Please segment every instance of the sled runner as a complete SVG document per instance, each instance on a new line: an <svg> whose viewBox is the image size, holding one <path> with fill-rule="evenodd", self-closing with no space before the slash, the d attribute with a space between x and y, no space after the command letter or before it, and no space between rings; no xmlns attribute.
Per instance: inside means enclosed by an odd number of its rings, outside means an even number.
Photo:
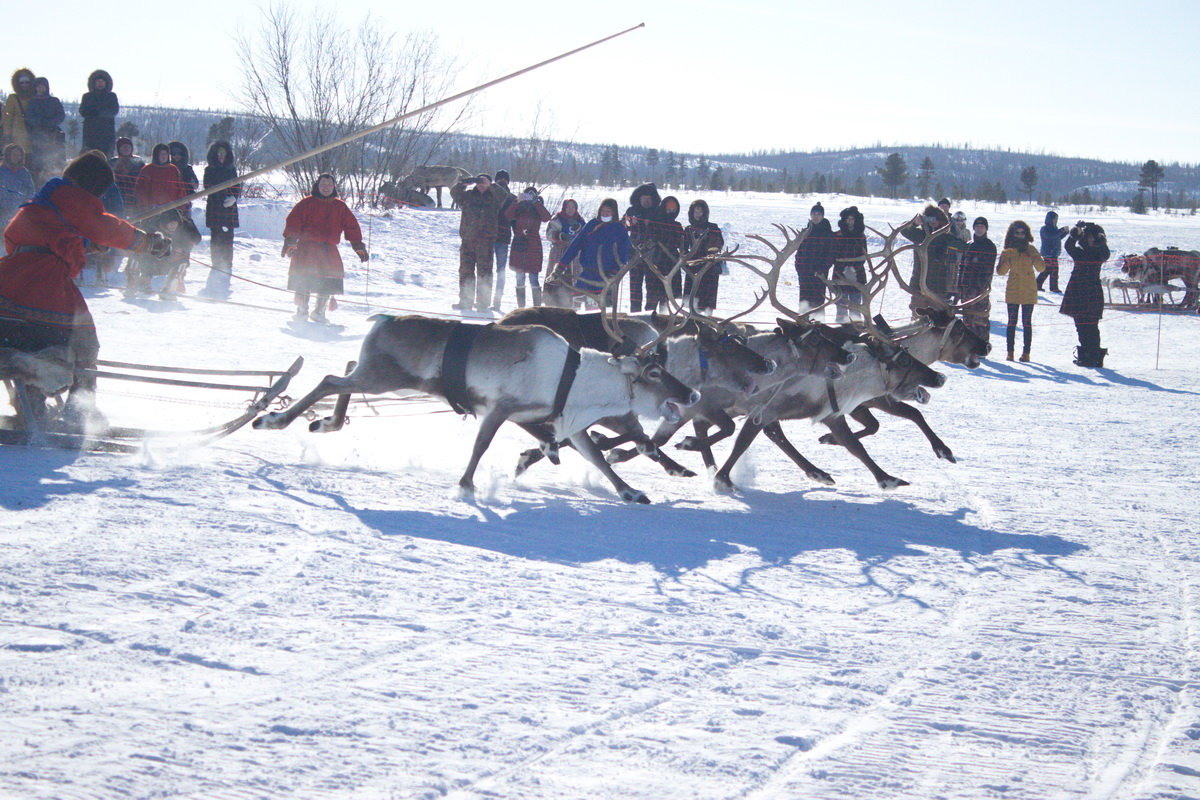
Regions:
<svg viewBox="0 0 1200 800"><path fill-rule="evenodd" d="M285 370L229 370L160 366L100 360L95 370L78 370L102 381L110 380L195 389L237 392L250 395L245 410L229 420L203 428L175 430L155 430L103 424L93 429L69 425L63 416L64 405L56 399L64 393L74 373L66 364L55 359L58 353L26 353L0 348L0 378L8 387L15 414L0 417L0 444L115 452L136 452L145 441L192 446L205 445L232 434L274 404L286 407L287 399L280 397L304 363L300 356ZM50 398L42 412L40 395ZM238 382L221 382L221 378L234 379Z"/></svg>

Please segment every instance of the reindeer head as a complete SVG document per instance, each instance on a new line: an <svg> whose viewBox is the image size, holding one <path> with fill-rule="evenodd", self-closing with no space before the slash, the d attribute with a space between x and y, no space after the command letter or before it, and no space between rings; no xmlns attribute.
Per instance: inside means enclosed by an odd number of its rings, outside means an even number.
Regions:
<svg viewBox="0 0 1200 800"><path fill-rule="evenodd" d="M638 414L648 417L661 417L672 423L678 422L682 417L682 409L692 406L700 401L700 393L685 385L668 372L656 359L647 354L625 356L610 356L609 363L616 365L629 381L630 393L634 403L634 409Z"/></svg>
<svg viewBox="0 0 1200 800"><path fill-rule="evenodd" d="M922 320L932 331L941 335L941 341L937 359L949 363L964 365L971 370L980 367L980 359L988 355L991 349L991 344L969 328L961 318L955 316L945 308L920 308L915 311Z"/></svg>
<svg viewBox="0 0 1200 800"><path fill-rule="evenodd" d="M925 387L935 388L944 385L946 377L923 363L901 346L872 337L865 342L872 355L880 362L889 396L900 401L915 401L923 404L929 402L930 396Z"/></svg>

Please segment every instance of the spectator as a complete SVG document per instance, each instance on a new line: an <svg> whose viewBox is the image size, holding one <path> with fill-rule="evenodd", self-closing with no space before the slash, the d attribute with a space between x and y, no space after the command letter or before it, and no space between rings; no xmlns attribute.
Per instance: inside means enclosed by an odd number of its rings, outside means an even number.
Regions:
<svg viewBox="0 0 1200 800"><path fill-rule="evenodd" d="M988 236L989 221L981 216L974 219L972 240L967 246L961 260L957 280L957 302L966 304L961 309L964 324L986 342L990 334L990 292L992 277L996 264L997 251L994 243Z"/></svg>
<svg viewBox="0 0 1200 800"><path fill-rule="evenodd" d="M963 248L962 242L954 236L949 235L948 218L940 208L930 205L924 211L902 227L899 233L918 246L914 254L910 288L913 293L910 297L909 305L915 320L916 310L928 306L928 297L948 299L952 289L951 283L957 275L958 254Z"/></svg>
<svg viewBox="0 0 1200 800"><path fill-rule="evenodd" d="M945 215L948 221L951 219L951 203L950 199L943 197L937 201L937 206Z"/></svg>
<svg viewBox="0 0 1200 800"><path fill-rule="evenodd" d="M667 287L669 282L671 292L670 296L678 301L682 291L682 270L676 269L683 244L684 229L677 219L681 209L677 197L669 196L662 200L657 221L653 229L655 245L647 280L645 303L646 310L665 310L668 299Z"/></svg>
<svg viewBox="0 0 1200 800"><path fill-rule="evenodd" d="M156 207L184 197L189 193L180 176L178 168L171 163L168 145L159 143L153 147L151 163L144 165L140 171L134 187L135 200L138 210L143 213L150 211Z"/></svg>
<svg viewBox="0 0 1200 800"><path fill-rule="evenodd" d="M459 302L452 305L455 309L465 311L473 309L481 312L489 310L493 287L493 265L498 226L499 210L510 195L502 185L493 183L490 175L482 173L475 177L462 179L451 188L451 196L461 210L460 229Z"/></svg>
<svg viewBox="0 0 1200 800"><path fill-rule="evenodd" d="M638 312L643 309L643 287L649 284L650 278L649 266L655 262L657 247L655 233L660 214L661 198L654 183L647 183L639 186L631 193L630 206L626 211L623 221L628 230L630 240L639 260L629 269L631 311Z"/></svg>
<svg viewBox="0 0 1200 800"><path fill-rule="evenodd" d="M65 112L59 99L51 94L48 79L38 76L34 81L34 96L26 105L25 122L32 149L30 156L30 169L35 178L35 183L39 184L60 172L65 162L65 138L60 126L65 119Z"/></svg>
<svg viewBox="0 0 1200 800"><path fill-rule="evenodd" d="M1032 309L1037 300L1036 274L1044 269L1043 259L1034 246L1031 229L1025 221L1017 220L1010 224L1006 233L1004 244L996 269L997 275L1008 275L1005 295L1008 311L1007 340L1007 360L1013 361L1018 310L1021 314L1023 333L1023 350L1019 360L1024 363L1030 361L1032 334Z"/></svg>
<svg viewBox="0 0 1200 800"><path fill-rule="evenodd" d="M82 96L79 106L79 114L83 118L82 131L82 140L84 149L98 149L108 156L112 156L115 137L115 119L120 109L118 98L113 89L112 79L108 72L99 69L92 72L87 81L88 91Z"/></svg>
<svg viewBox="0 0 1200 800"><path fill-rule="evenodd" d="M190 162L190 152L188 147L180 141L170 141L168 145L171 161L176 167L186 190L184 196L196 192L199 187L199 180ZM184 208L191 209L191 203L189 202Z"/></svg>
<svg viewBox="0 0 1200 800"><path fill-rule="evenodd" d="M115 184L120 191L126 208L131 209L136 208L138 204L135 189L138 177L146 161L133 153L133 143L131 139L122 137L116 141L116 156L109 159L110 165L114 172Z"/></svg>
<svg viewBox="0 0 1200 800"><path fill-rule="evenodd" d="M160 277L159 299L172 300L181 289L191 250L198 239L184 223L186 213L181 207L163 212L155 218L152 229L162 234L170 243L169 251L161 254L142 254L135 258L131 276L127 271L126 297L133 297L139 294L147 294L153 292L153 280Z"/></svg>
<svg viewBox="0 0 1200 800"><path fill-rule="evenodd" d="M33 179L29 171L25 166L25 154L23 148L14 142L4 147L3 160L0 164L0 233L4 229L20 207L31 199L35 190Z"/></svg>
<svg viewBox="0 0 1200 800"><path fill-rule="evenodd" d="M491 310L499 312L504 292L510 247L513 237L513 228L508 214L516 202L509 189L510 177L508 171L501 169L495 173L495 183L510 193L502 202L499 210L497 222L497 236L494 246L494 283Z"/></svg>
<svg viewBox="0 0 1200 800"><path fill-rule="evenodd" d="M965 213L960 210L955 212L951 217L950 228L951 235L953 235L965 244L972 240L972 233L967 226ZM958 254L961 259L961 251Z"/></svg>
<svg viewBox="0 0 1200 800"><path fill-rule="evenodd" d="M1059 257L1061 253L1063 239L1070 232L1066 226L1058 227L1058 213L1049 210L1046 215L1044 224L1039 231L1040 237L1040 246L1039 251L1045 263L1045 269L1037 278L1037 289L1041 290L1046 280L1049 279L1051 293L1061 293L1059 286Z"/></svg>
<svg viewBox="0 0 1200 800"><path fill-rule="evenodd" d="M1100 268L1111 255L1103 228L1097 224L1080 222L1069 231L1064 247L1073 260L1073 270L1065 290L1059 312L1073 318L1079 342L1074 363L1081 367L1102 368L1108 351L1102 348L1098 325L1103 313L1104 300L1100 279Z"/></svg>
<svg viewBox="0 0 1200 800"><path fill-rule="evenodd" d="M240 184L207 195L205 222L210 231L210 247L211 267L204 292L207 296L227 298L230 292L233 253L234 231L239 225L238 201L241 190ZM231 145L226 140L219 140L210 146L203 175L203 184L206 189L237 178L237 171L235 157Z"/></svg>
<svg viewBox="0 0 1200 800"><path fill-rule="evenodd" d="M546 238L552 243L547 261L546 298L547 304L568 307L573 306L567 287L573 286L578 273L578 260L573 261L563 273L557 269L561 257L575 237L582 229L586 223L578 211L578 203L573 199L567 199L562 202L561 210L553 216L547 226Z"/></svg>
<svg viewBox="0 0 1200 800"><path fill-rule="evenodd" d="M588 222L564 252L558 265L560 272L564 272L575 257L579 256L580 270L574 285L575 291L603 306L616 310L616 287L609 285L610 280L628 263L633 253L631 238L622 220L618 219L618 204L613 198L606 198L600 204L596 217Z"/></svg>
<svg viewBox="0 0 1200 800"><path fill-rule="evenodd" d="M803 231L804 237L796 252L795 259L795 266L798 276L800 309L802 313L816 308L825 303L825 293L826 285L822 279L827 277L834 258L834 235L829 221L825 219L823 206L819 201L811 209L809 223Z"/></svg>
<svg viewBox="0 0 1200 800"><path fill-rule="evenodd" d="M291 258L287 288L294 292L297 320L309 319L314 322L327 322L326 311L331 296L344 292L344 270L337 246L343 234L361 261L368 261L369 255L364 244L360 226L351 210L337 195L336 183L332 175L326 173L319 176L309 196L304 198L292 210L285 221L283 256ZM310 294L317 294L314 310L309 316L308 307Z"/></svg>
<svg viewBox="0 0 1200 800"><path fill-rule="evenodd" d="M863 285L866 281L865 264L867 255L864 217L855 205L840 211L838 230L834 235L834 280L851 280ZM863 298L861 290L853 287L840 286L834 289L837 308L836 321L840 323L849 322L857 315L862 316L857 310L862 308Z"/></svg>
<svg viewBox="0 0 1200 800"><path fill-rule="evenodd" d="M709 220L710 209L706 201L699 199L690 204L688 215L689 225L684 230L684 245L687 249L688 262L704 259L701 263L687 265L684 280L684 293L687 299L686 307L689 311L712 315L717 303L722 263L706 258L721 252L724 247L724 239L720 227Z"/></svg>
<svg viewBox="0 0 1200 800"><path fill-rule="evenodd" d="M534 306L542 306L542 290L538 278L542 265L541 224L551 219L535 187L530 186L523 191L518 202L511 204L506 218L511 224L512 235L510 267L517 273L516 295L518 308L526 305L525 283L528 279Z"/></svg>
<svg viewBox="0 0 1200 800"><path fill-rule="evenodd" d="M113 174L103 153L88 150L66 167L63 177L49 180L17 214L4 232L7 254L0 263L0 344L31 352L50 346L65 346L72 352L75 367L96 368L100 345L95 325L85 300L73 280L85 265L84 253L87 243L140 251L164 252L164 241L104 212L99 198L113 181ZM104 423L94 408L95 377L78 372L62 417L82 430L89 422Z"/></svg>
<svg viewBox="0 0 1200 800"><path fill-rule="evenodd" d="M26 123L26 115L28 103L34 96L33 84L35 77L33 72L27 68L19 68L12 74L11 83L13 91L6 99L0 126L0 143L15 143L21 146L27 157L31 156L31 145Z"/></svg>

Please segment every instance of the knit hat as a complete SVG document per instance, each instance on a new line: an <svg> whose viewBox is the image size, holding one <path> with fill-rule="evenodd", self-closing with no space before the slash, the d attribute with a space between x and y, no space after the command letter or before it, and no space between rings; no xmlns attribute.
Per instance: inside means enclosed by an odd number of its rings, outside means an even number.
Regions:
<svg viewBox="0 0 1200 800"><path fill-rule="evenodd" d="M63 177L96 197L101 197L114 181L114 174L105 156L101 151L93 149L85 152L78 156L67 166L63 173Z"/></svg>
<svg viewBox="0 0 1200 800"><path fill-rule="evenodd" d="M982 224L985 228L989 227L989 221L984 217L981 216L976 218L973 222L972 227Z"/></svg>
<svg viewBox="0 0 1200 800"><path fill-rule="evenodd" d="M936 203L940 207L944 205L947 206L951 205L951 201L947 198L942 198Z"/></svg>
<svg viewBox="0 0 1200 800"><path fill-rule="evenodd" d="M133 143L131 139L127 137L119 137L116 141L116 146L118 153L121 146L126 144L130 146L132 152L133 147Z"/></svg>
<svg viewBox="0 0 1200 800"><path fill-rule="evenodd" d="M825 211L821 203L817 202L810 210L810 214L815 213L820 213L824 217Z"/></svg>
<svg viewBox="0 0 1200 800"><path fill-rule="evenodd" d="M506 170L502 169L495 172L495 181L506 180L510 180L510 173ZM482 174L478 177L481 177L485 174Z"/></svg>

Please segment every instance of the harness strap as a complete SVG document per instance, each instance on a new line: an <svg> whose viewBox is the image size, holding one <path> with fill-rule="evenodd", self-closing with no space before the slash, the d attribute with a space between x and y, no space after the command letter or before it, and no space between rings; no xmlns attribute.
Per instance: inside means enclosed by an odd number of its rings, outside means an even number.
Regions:
<svg viewBox="0 0 1200 800"><path fill-rule="evenodd" d="M466 372L467 360L475 340L481 331L488 326L474 325L456 322L452 328L443 353L441 369L441 386L443 395L455 412L462 415L473 414L466 382Z"/></svg>
<svg viewBox="0 0 1200 800"><path fill-rule="evenodd" d="M698 347L697 350L698 354L698 358L702 380L707 380L709 369L709 360L707 352L702 348Z"/></svg>
<svg viewBox="0 0 1200 800"><path fill-rule="evenodd" d="M832 412L836 414L840 414L840 406L837 399L835 386L833 380L827 378L826 383L826 393L831 406Z"/></svg>
<svg viewBox="0 0 1200 800"><path fill-rule="evenodd" d="M30 253L34 253L54 255L54 252L49 247L38 245L19 245L14 249L13 254Z"/></svg>
<svg viewBox="0 0 1200 800"><path fill-rule="evenodd" d="M581 361L581 355L579 351L573 348L569 348L556 392L551 415L552 419L561 416L579 366Z"/></svg>

